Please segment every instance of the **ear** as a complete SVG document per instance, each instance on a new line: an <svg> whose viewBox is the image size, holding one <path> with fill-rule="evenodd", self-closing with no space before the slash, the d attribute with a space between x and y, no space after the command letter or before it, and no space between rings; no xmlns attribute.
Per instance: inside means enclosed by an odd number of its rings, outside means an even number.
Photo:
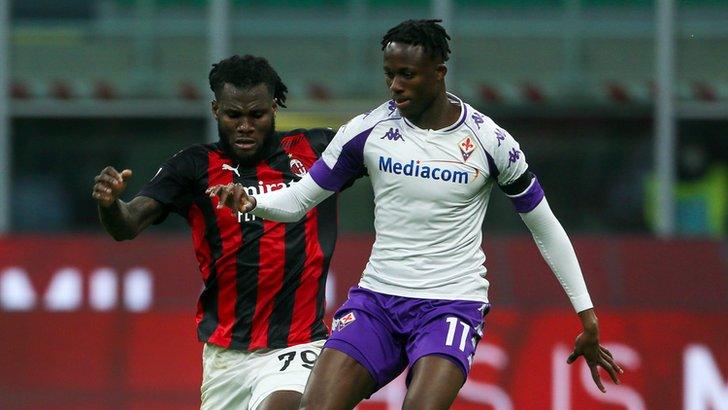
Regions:
<svg viewBox="0 0 728 410"><path fill-rule="evenodd" d="M273 101L272 106L273 115L275 116L277 112L278 108L278 104L276 99L274 97Z"/></svg>
<svg viewBox="0 0 728 410"><path fill-rule="evenodd" d="M443 63L439 64L438 64L436 68L437 78L440 82L444 80L447 73L447 66Z"/></svg>
<svg viewBox="0 0 728 410"><path fill-rule="evenodd" d="M215 119L218 120L218 111L219 105L217 101L216 100L212 100L211 105L212 114Z"/></svg>

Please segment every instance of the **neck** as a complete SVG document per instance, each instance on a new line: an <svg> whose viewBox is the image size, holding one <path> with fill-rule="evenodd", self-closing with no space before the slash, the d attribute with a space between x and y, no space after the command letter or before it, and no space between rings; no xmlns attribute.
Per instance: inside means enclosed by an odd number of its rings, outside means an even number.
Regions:
<svg viewBox="0 0 728 410"><path fill-rule="evenodd" d="M261 160L268 156L276 139L276 133L275 128L272 128L263 141L262 145L257 152L249 156L241 158L234 151L230 145L226 137L219 133L218 144L222 150L224 152L233 160L235 165L241 165L245 168L254 166Z"/></svg>
<svg viewBox="0 0 728 410"><path fill-rule="evenodd" d="M411 118L407 117L407 119L420 128L425 129L431 129L435 130L444 128L454 123L459 118L461 108L450 102L445 93L443 92L436 97L430 105L421 114L416 117Z"/></svg>

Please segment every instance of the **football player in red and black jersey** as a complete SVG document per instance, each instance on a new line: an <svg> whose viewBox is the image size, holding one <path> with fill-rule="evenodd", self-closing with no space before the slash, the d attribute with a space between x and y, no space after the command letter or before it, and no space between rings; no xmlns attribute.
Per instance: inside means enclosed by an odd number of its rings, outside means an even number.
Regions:
<svg viewBox="0 0 728 410"><path fill-rule="evenodd" d="M217 207L218 199L205 194L209 186L237 183L251 194L283 189L300 179L319 157L335 134L329 128L276 132L274 122L277 110L285 104L287 89L276 72L264 58L236 55L214 64L209 76L210 86L215 95L211 110L218 124L219 142L188 147L171 157L131 201L125 202L119 198L133 172L128 169L118 171L109 165L96 177L91 196L98 202L100 219L107 232L117 240L132 239L151 224L162 222L171 211L187 219L205 288L199 298L196 318L198 337L203 344L203 379L201 399L203 409L297 409L309 373L329 331L323 322L326 277L336 238L336 198L331 197L314 208L298 223L279 223Z"/></svg>

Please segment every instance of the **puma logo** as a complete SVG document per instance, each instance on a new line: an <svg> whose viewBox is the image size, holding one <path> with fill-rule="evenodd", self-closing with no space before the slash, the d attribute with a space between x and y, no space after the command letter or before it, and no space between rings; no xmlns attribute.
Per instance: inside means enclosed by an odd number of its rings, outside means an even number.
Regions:
<svg viewBox="0 0 728 410"><path fill-rule="evenodd" d="M230 166L232 165L226 164L222 164L222 169L232 171L236 176L240 177L240 175L238 169L239 165L235 167Z"/></svg>

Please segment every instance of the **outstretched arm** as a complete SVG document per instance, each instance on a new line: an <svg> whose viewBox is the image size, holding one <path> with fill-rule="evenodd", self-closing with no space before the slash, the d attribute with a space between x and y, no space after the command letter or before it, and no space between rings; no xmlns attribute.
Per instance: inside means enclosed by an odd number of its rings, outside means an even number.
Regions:
<svg viewBox="0 0 728 410"><path fill-rule="evenodd" d="M599 365L608 372L615 383L620 383L617 374L623 371L613 360L611 353L599 345L599 326L574 249L565 231L550 209L538 180L529 170L523 153L519 145L508 132L492 123L491 141L493 157L489 157L489 167L503 192L508 195L522 219L529 229L543 257L563 287L582 322L583 331L577 336L574 350L566 362L572 363L582 354L591 370L594 381L601 391L605 391L597 370Z"/></svg>
<svg viewBox="0 0 728 410"><path fill-rule="evenodd" d="M544 259L552 270L568 296L575 310L580 312L593 307L574 249L565 231L551 210L545 196L536 207L527 213L518 213L529 229Z"/></svg>
<svg viewBox="0 0 728 410"><path fill-rule="evenodd" d="M311 209L334 193L320 187L308 173L299 181L287 188L253 196L248 195L241 184L218 185L211 187L206 191L211 197L218 196L220 199L217 206L219 209L226 205L234 211L247 212L265 219L283 222L294 222L299 220Z"/></svg>
<svg viewBox="0 0 728 410"><path fill-rule="evenodd" d="M599 344L599 326L574 249L565 231L551 210L544 196L535 208L525 213L519 214L531 232L536 243L543 257L551 268L569 297L574 308L578 312L582 325L583 330L576 338L574 350L566 361L570 364L574 362L582 354L589 365L594 382L602 392L606 392L598 372L598 366L602 367L607 371L614 382L619 385L618 374L624 372L614 360L611 353Z"/></svg>
<svg viewBox="0 0 728 410"><path fill-rule="evenodd" d="M100 221L108 233L117 241L132 239L148 226L162 214L163 208L159 202L151 198L139 196L127 203L118 198L125 189L128 181L132 175L132 171L128 169L118 172L115 168L108 166L102 170L100 174L95 177L91 196L97 201Z"/></svg>

